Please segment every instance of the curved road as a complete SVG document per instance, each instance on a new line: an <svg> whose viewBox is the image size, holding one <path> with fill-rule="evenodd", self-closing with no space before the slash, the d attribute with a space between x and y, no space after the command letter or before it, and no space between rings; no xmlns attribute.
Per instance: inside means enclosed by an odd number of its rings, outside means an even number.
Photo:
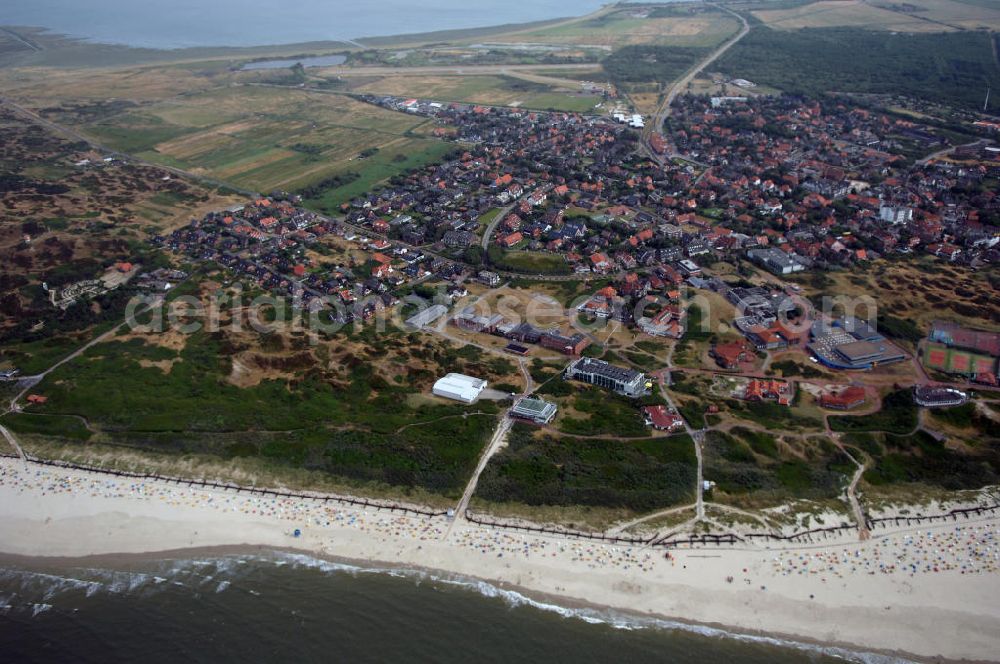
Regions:
<svg viewBox="0 0 1000 664"><path fill-rule="evenodd" d="M642 146L651 158L662 165L667 157L656 153L652 148L649 140L655 131L661 131L666 120L669 115L672 104L679 92L709 65L715 61L740 40L748 34L750 27L746 19L741 15L729 8L717 5L710 5L722 10L734 16L741 22L742 26L738 34L726 42L672 84L666 96L654 115L652 121L647 125L642 137Z"/></svg>
<svg viewBox="0 0 1000 664"><path fill-rule="evenodd" d="M560 64L484 65L453 65L398 67L386 66L324 67L323 72L341 77L366 76L453 75L468 75L472 76L489 75L501 75L512 72L551 71L592 71L600 68L600 63L595 62L587 63Z"/></svg>
<svg viewBox="0 0 1000 664"><path fill-rule="evenodd" d="M516 200L515 202L499 210L499 211L484 232L481 242L481 245L484 252L488 251L490 242L493 234L498 224L509 215L516 204Z"/></svg>

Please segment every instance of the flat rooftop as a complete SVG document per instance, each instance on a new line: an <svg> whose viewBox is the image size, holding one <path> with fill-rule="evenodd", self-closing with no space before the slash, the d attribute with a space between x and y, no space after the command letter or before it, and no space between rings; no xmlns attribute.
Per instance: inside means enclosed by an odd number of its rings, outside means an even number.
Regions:
<svg viewBox="0 0 1000 664"><path fill-rule="evenodd" d="M519 400L514 409L516 411L534 415L542 414L554 405L541 399L529 397Z"/></svg>
<svg viewBox="0 0 1000 664"><path fill-rule="evenodd" d="M573 370L584 373L590 373L603 376L608 378L626 383L629 383L641 377L641 373L635 370L618 367L610 364L604 361L591 358L582 358L572 365Z"/></svg>
<svg viewBox="0 0 1000 664"><path fill-rule="evenodd" d="M859 362L880 357L883 353L882 347L870 341L855 341L849 343L841 344L836 347L836 351L848 360L852 362Z"/></svg>

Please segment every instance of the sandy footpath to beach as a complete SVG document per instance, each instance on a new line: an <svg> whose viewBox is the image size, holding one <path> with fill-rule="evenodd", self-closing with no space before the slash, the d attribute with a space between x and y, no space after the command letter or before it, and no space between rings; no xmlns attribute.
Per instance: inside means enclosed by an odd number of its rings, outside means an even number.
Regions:
<svg viewBox="0 0 1000 664"><path fill-rule="evenodd" d="M0 461L0 553L37 557L78 557L109 554L133 554L219 546L257 546L298 549L322 556L387 565L413 566L486 580L500 586L602 607L860 649L893 652L920 657L1000 661L1000 521L994 519L906 531L859 542L796 549L680 550L667 559L662 550L594 544L568 539L509 533L458 523L445 542L449 522L445 518L417 518L316 502L255 497L36 466L5 458Z"/></svg>

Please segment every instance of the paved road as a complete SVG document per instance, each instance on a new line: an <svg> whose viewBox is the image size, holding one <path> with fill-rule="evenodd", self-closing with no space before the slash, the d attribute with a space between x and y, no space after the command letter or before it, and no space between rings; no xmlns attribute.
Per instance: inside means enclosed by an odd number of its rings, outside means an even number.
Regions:
<svg viewBox="0 0 1000 664"><path fill-rule="evenodd" d="M653 160L662 165L668 159L677 155L659 155L651 147L649 140L653 133L661 131L667 118L671 111L672 104L678 94L699 74L707 67L748 34L750 27L746 19L742 16L726 7L717 5L712 5L736 17L742 24L740 31L736 36L726 42L691 69L679 79L673 82L664 100L654 115L652 121L647 125L642 138L642 147Z"/></svg>
<svg viewBox="0 0 1000 664"><path fill-rule="evenodd" d="M501 209L485 230L481 241L481 245L484 252L488 250L490 241L496 228L499 223L510 214L510 212L516 204L516 202Z"/></svg>
<svg viewBox="0 0 1000 664"><path fill-rule="evenodd" d="M4 105L27 119L51 130L70 137L75 140L86 142L94 149L109 155L154 168L196 181L202 182L217 187L225 187L246 196L253 198L259 197L260 193L242 189L227 182L141 159L129 154L122 153L94 141L88 137L70 128L50 121L6 98L0 97L0 105ZM560 275L530 274L493 270L506 277L540 281L551 281L555 282L587 280L601 276L594 274L577 275L573 274ZM455 262L463 262L434 252L425 247L410 244L397 240L392 240L396 244L419 250L432 257L441 258ZM370 228L356 225L341 218L329 218L368 235L380 236ZM484 242L488 245L488 237L484 237ZM499 219L506 215L497 215Z"/></svg>
<svg viewBox="0 0 1000 664"><path fill-rule="evenodd" d="M343 77L358 76L407 76L430 75L460 75L464 76L501 75L511 72L552 71L575 71L584 70L588 71L600 68L600 63L589 63L542 65L481 65L393 67L389 66L360 66L356 67L336 66L323 69L324 74L332 74Z"/></svg>
<svg viewBox="0 0 1000 664"><path fill-rule="evenodd" d="M989 145L993 143L993 139L981 139L970 143L957 146L951 146L933 153L921 159L917 160L916 165L923 165L932 160L940 158L948 154L961 147L973 147L983 145Z"/></svg>

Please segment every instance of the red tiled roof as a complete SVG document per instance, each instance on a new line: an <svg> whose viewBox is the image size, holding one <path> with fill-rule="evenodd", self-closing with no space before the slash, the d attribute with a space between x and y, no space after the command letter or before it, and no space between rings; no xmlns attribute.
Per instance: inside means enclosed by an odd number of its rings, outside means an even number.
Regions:
<svg viewBox="0 0 1000 664"><path fill-rule="evenodd" d="M671 430L683 425L683 419L675 414L668 412L664 405L657 405L653 406L647 406L643 408L643 412L654 428L666 430Z"/></svg>

